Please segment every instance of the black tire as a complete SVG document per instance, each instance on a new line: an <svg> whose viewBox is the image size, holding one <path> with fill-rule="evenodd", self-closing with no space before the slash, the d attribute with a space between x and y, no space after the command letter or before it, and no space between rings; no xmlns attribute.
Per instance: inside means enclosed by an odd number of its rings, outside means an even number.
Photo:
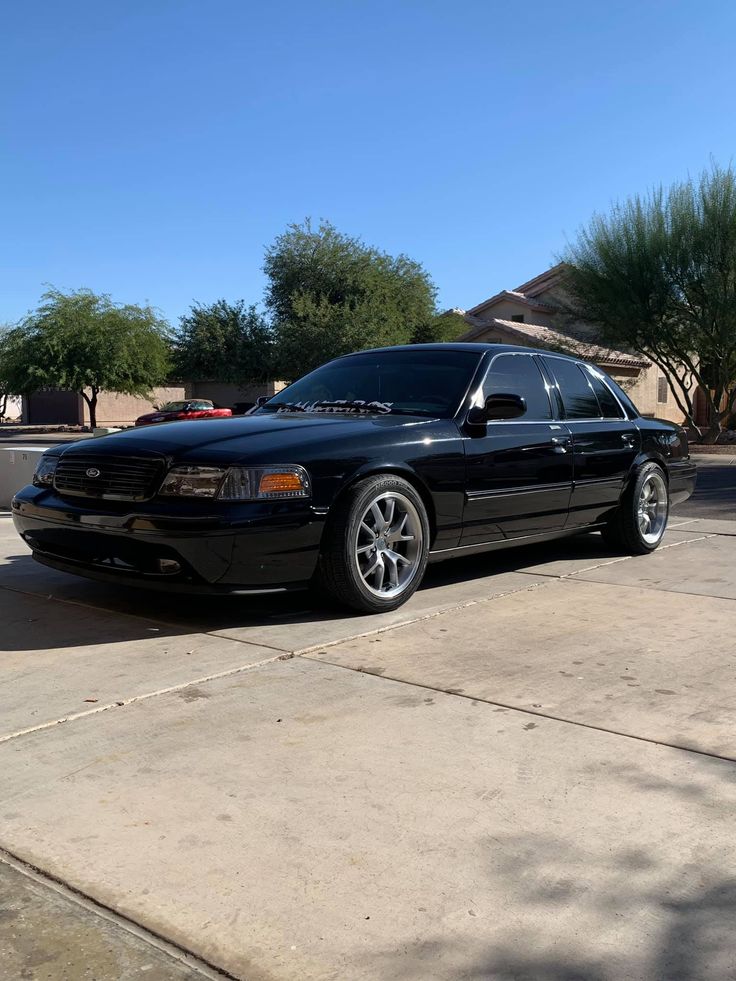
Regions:
<svg viewBox="0 0 736 981"><path fill-rule="evenodd" d="M420 495L408 481L391 474L379 474L359 481L339 499L330 515L323 537L315 583L317 591L325 591L342 605L363 613L381 613L396 609L406 602L419 586L425 573L429 550L430 528L426 510ZM394 573L395 577L406 575L406 582L399 582L390 595L383 596L364 578L365 571L380 550L377 544L373 544L362 520L368 510L380 498L379 508L387 510L391 499L405 508L411 523L408 529L418 533L409 540L394 540L395 550L387 545L389 535L376 539L383 551L383 556L405 550L412 551L411 562L402 555L402 566L393 559L384 564L402 571ZM385 573L380 572L382 588ZM365 553L361 559L358 549ZM376 577L368 577L375 583Z"/></svg>
<svg viewBox="0 0 736 981"><path fill-rule="evenodd" d="M639 555L651 553L659 546L666 527L669 515L669 495L666 475L660 466L653 462L648 462L640 467L624 493L614 516L602 532L604 540L609 547L633 555ZM641 527L639 517L639 507L643 489L648 483L660 486L664 489L664 510L663 523L657 534L655 541L653 532L647 537Z"/></svg>

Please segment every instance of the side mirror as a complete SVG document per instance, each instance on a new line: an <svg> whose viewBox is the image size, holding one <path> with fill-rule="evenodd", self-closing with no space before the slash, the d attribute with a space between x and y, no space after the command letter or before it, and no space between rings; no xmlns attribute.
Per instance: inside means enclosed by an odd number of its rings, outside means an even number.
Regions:
<svg viewBox="0 0 736 981"><path fill-rule="evenodd" d="M527 410L526 401L523 397L508 393L498 393L487 397L483 406L472 407L468 414L468 422L472 424L481 424L489 421L500 420L510 420L518 418L525 414Z"/></svg>
<svg viewBox="0 0 736 981"><path fill-rule="evenodd" d="M255 404L255 407L258 408L262 407L264 405L270 400L271 396L266 395L262 395L257 397Z"/></svg>

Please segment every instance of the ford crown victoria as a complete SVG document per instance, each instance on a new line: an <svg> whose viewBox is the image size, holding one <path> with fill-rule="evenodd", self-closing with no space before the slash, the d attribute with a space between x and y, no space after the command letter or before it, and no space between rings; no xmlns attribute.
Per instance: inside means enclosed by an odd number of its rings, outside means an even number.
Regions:
<svg viewBox="0 0 736 981"><path fill-rule="evenodd" d="M41 459L32 484L18 493L11 506L16 527L40 563L82 576L164 589L250 593L279 591L313 583L344 604L363 612L391 611L407 600L420 584L428 562L600 529L607 544L632 555L652 552L662 540L671 506L692 494L696 475L682 427L641 416L625 393L600 368L571 357L507 345L454 343L397 347L343 356L308 374L245 417L159 424L54 448Z"/></svg>

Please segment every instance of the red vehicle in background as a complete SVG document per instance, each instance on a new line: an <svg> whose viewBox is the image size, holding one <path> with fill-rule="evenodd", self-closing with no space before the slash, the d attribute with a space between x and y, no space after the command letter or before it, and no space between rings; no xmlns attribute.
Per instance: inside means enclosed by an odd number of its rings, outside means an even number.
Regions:
<svg viewBox="0 0 736 981"><path fill-rule="evenodd" d="M156 411L143 415L136 420L135 425L139 426L181 420L191 420L205 418L215 418L232 417L232 409L215 407L214 403L209 400L196 399L192 400L171 402L164 405Z"/></svg>

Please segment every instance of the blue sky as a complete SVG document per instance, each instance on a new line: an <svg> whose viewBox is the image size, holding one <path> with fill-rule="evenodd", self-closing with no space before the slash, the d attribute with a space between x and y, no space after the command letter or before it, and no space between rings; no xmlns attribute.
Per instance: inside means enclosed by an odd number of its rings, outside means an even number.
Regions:
<svg viewBox="0 0 736 981"><path fill-rule="evenodd" d="M712 158L728 164L735 149L736 7L730 0L516 3L475 0L260 0L127 0L123 3L37 0L4 4L0 40L0 323L14 321L35 305L45 283L64 289L86 286L125 302L151 302L174 322L193 300L238 299L259 303L263 295L262 251L289 222L322 217L371 244L421 260L436 282L441 306L471 306L501 288L512 288L551 264L582 222L617 198L697 172Z"/></svg>

